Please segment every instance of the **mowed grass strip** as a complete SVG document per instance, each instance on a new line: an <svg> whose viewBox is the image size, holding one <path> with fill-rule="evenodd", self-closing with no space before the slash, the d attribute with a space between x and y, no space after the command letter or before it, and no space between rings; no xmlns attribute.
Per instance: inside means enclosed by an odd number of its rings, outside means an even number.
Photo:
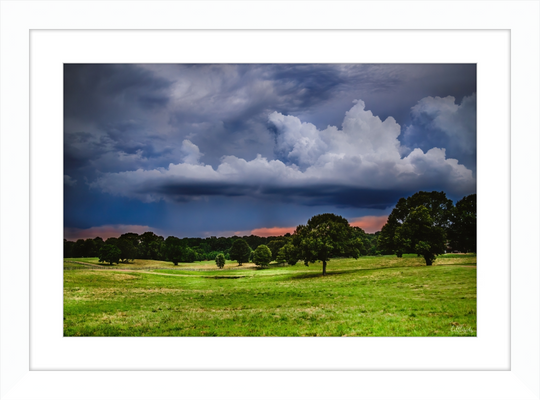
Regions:
<svg viewBox="0 0 540 400"><path fill-rule="evenodd" d="M128 271L129 266L121 264L117 270L80 269L64 271L64 336L476 336L476 255L451 255L439 257L433 266L425 267L423 259L412 255L399 259L394 256L335 259L328 263L328 276L321 276L322 265L273 266L262 270L247 269L232 270L237 264L229 264L229 269L219 270L206 261L207 271L192 271L167 263L170 269L150 270L144 271L141 265Z"/></svg>

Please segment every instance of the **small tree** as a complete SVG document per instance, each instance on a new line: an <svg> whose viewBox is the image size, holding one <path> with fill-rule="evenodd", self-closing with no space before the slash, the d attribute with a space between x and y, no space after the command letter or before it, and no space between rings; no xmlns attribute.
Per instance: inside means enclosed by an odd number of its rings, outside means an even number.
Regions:
<svg viewBox="0 0 540 400"><path fill-rule="evenodd" d="M268 246L264 245L259 245L253 253L253 261L256 265L261 266L266 266L271 262L272 258L272 253Z"/></svg>
<svg viewBox="0 0 540 400"><path fill-rule="evenodd" d="M241 239L237 239L233 244L229 252L229 256L231 260L236 260L240 267L244 263L249 261L251 253L251 249L245 240Z"/></svg>
<svg viewBox="0 0 540 400"><path fill-rule="evenodd" d="M111 265L114 263L119 263L120 259L121 252L119 248L116 246L112 244L104 244L101 248L99 254L99 262L107 262Z"/></svg>
<svg viewBox="0 0 540 400"><path fill-rule="evenodd" d="M211 251L205 254L205 260L215 260L218 254L222 253L218 251Z"/></svg>
<svg viewBox="0 0 540 400"><path fill-rule="evenodd" d="M217 267L220 269L224 268L225 262L225 258L223 254L221 253L220 253L216 256L215 260Z"/></svg>

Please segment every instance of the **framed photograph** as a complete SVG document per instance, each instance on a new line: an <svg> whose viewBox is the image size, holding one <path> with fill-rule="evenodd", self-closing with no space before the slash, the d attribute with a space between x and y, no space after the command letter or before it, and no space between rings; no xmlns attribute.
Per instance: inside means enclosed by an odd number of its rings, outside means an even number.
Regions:
<svg viewBox="0 0 540 400"><path fill-rule="evenodd" d="M539 399L539 289L538 256L538 222L539 146L539 2L319 2L315 3L225 2L63 2L2 2L2 207L1 398L265 398L418 398ZM70 66L139 65L132 71L140 75L159 66L162 81L167 80L167 65L430 65L474 65L476 77L478 233L477 304L476 335L468 337L200 337L68 337L64 329L64 283L62 265L66 220L97 212L88 191L68 199L79 202L74 213L64 214L65 187L98 185L103 192L119 190L129 177L114 181L116 168L96 152L92 153L97 178L91 182L65 171L64 131L85 132L83 118L64 119L72 110L64 73ZM184 164L202 166L203 154L213 155L194 134L208 131L192 129L192 137L183 137L170 152L179 152ZM92 107L117 112L101 98L78 102L77 111L93 118ZM164 101L150 85L140 97L150 109ZM464 72L453 68L448 85L459 85ZM125 159L145 156L128 150L128 136L123 136ZM297 151L296 166L307 160L308 153ZM92 67L89 74L77 75L81 79L104 72ZM120 68L117 76L130 80L130 71ZM143 196L165 193L144 187ZM82 153L70 152L74 163L81 161ZM151 115L140 114L148 130ZM193 112L211 112L206 103ZM216 170L224 154L215 153ZM198 71L190 79L205 79Z"/></svg>
<svg viewBox="0 0 540 400"><path fill-rule="evenodd" d="M260 337L442 336L476 336L476 64L90 64L64 63L64 337L97 336Z"/></svg>

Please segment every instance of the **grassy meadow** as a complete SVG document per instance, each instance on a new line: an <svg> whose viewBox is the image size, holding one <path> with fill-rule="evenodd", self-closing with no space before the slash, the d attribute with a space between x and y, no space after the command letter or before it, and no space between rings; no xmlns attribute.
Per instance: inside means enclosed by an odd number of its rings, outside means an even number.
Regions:
<svg viewBox="0 0 540 400"><path fill-rule="evenodd" d="M433 266L425 266L424 260L416 255L364 257L357 259L334 259L327 263L327 276L321 276L322 264L283 266L272 264L266 269L258 269L252 264L245 264L240 268L236 262L228 262L223 270L218 270L213 261L174 265L168 261L136 260L132 263L109 266L101 264L94 258L64 259L64 336L476 336L476 254L449 254L438 257Z"/></svg>

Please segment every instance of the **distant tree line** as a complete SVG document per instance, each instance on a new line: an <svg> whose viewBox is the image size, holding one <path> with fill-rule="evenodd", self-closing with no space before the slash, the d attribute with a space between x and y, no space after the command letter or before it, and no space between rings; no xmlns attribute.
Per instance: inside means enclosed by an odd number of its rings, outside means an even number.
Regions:
<svg viewBox="0 0 540 400"><path fill-rule="evenodd" d="M437 255L448 251L476 252L476 194L465 197L454 205L444 192L425 192L421 191L407 198L400 199L380 232L369 234L360 228L351 226L345 218L332 214L315 215L304 225L299 225L292 235L288 233L282 236L261 237L254 235L240 237L178 238L171 235L165 239L151 232L140 234L126 233L117 238L110 238L105 241L99 237L92 239L80 239L75 242L64 240L64 258L99 257L100 262L115 263L126 263L136 259L147 259L169 261L175 264L199 261L215 260L218 268L223 268L226 259L237 261L239 265L250 262L263 267L274 261L281 264L295 265L301 259L305 265L321 260L325 276L327 262L334 257L352 257L395 254L399 257L406 253L414 253L425 258L426 264L431 266Z"/></svg>
<svg viewBox="0 0 540 400"><path fill-rule="evenodd" d="M227 257L232 244L241 237L237 236L229 237L189 238L178 238L171 236L166 239L151 232L146 232L142 234L132 233L126 233L116 238L110 238L104 241L100 236L93 239L81 239L73 241L64 240L64 258L98 257L103 246L107 244L116 246L121 252L119 262L126 262L130 260L137 259L169 260L169 256L181 262L189 262L209 260L213 260L218 253L222 253ZM265 244L274 239L274 237L265 238L252 235L242 237L252 247L256 247L260 244Z"/></svg>
<svg viewBox="0 0 540 400"><path fill-rule="evenodd" d="M238 260L238 256L233 248L233 244L237 241L245 242L249 250L247 257L244 262L252 261L251 253L261 245L267 246L271 253L271 261L276 261L279 251L287 244L291 243L293 237L290 233L280 236L261 237L256 235L244 236L196 238L179 238L172 236L165 238L152 232L146 232L142 234L132 233L125 233L116 238L109 238L104 240L100 237L70 241L64 239L64 258L75 258L98 257L106 251L108 259L113 257L114 263L121 262L125 263L135 259L146 259L170 261L176 264L189 262L214 260L218 254L223 254L226 260ZM359 228L354 228L363 233L363 255L377 255L377 234L366 234ZM230 255L232 249L234 258ZM110 245L103 249L104 245ZM119 253L114 248L119 249Z"/></svg>

